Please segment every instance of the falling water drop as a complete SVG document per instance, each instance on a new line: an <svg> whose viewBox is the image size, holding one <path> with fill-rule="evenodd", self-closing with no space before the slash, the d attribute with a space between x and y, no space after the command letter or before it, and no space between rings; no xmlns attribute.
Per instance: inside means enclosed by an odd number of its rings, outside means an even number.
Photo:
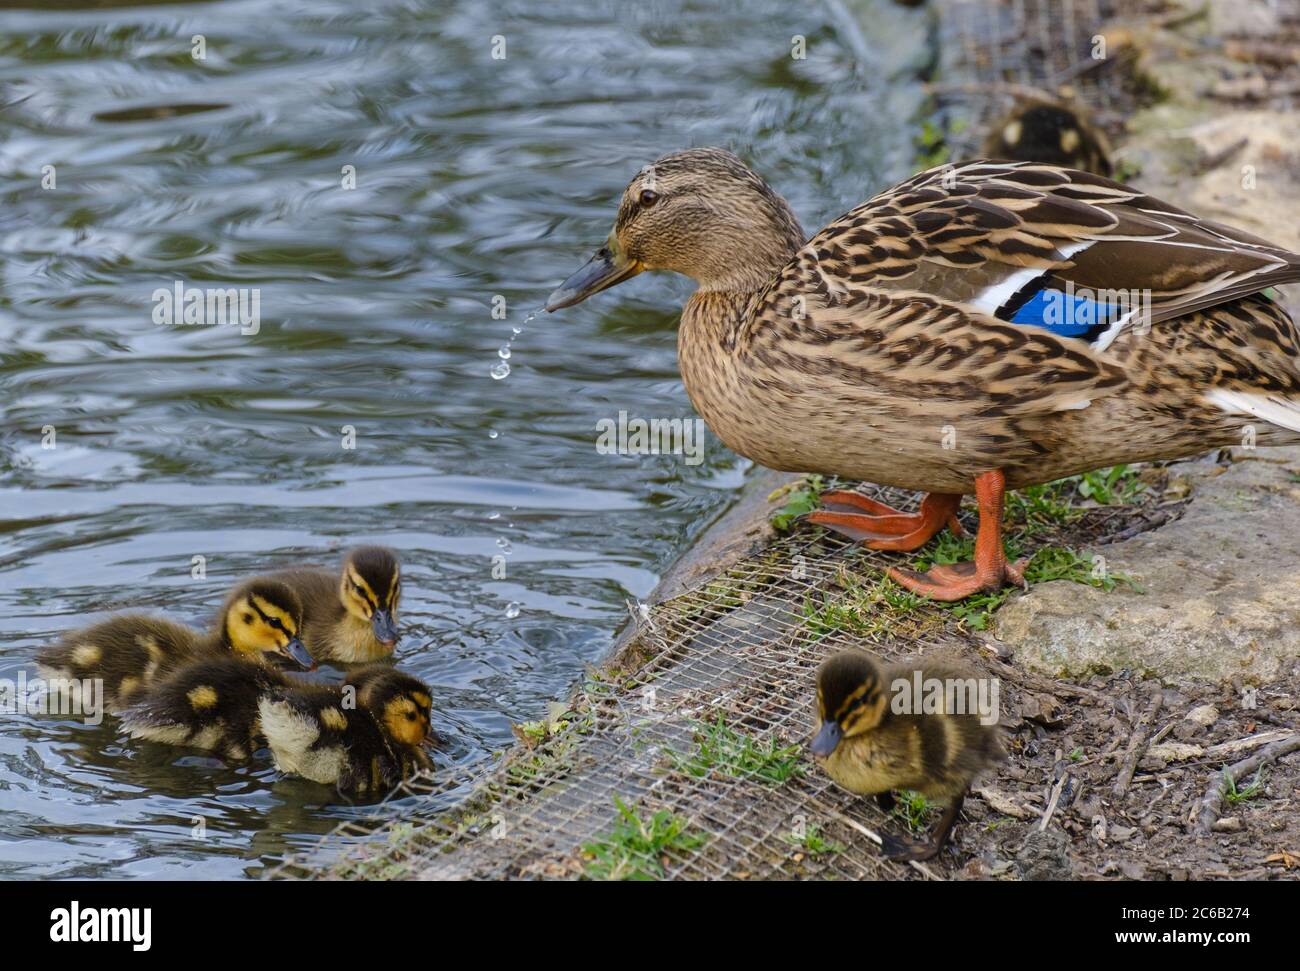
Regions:
<svg viewBox="0 0 1300 971"><path fill-rule="evenodd" d="M508 619L512 619L517 618L520 614L522 605L518 602L513 601L508 603L505 610L505 617Z"/></svg>
<svg viewBox="0 0 1300 971"><path fill-rule="evenodd" d="M512 353L509 345L507 344L499 348L498 353L499 357L504 360L509 359Z"/></svg>
<svg viewBox="0 0 1300 971"><path fill-rule="evenodd" d="M502 361L491 368L490 373L492 378L496 380L502 380L509 376L511 369L508 363Z"/></svg>
<svg viewBox="0 0 1300 971"><path fill-rule="evenodd" d="M512 546L508 540L503 537L496 539L496 544L504 553L508 554L512 552Z"/></svg>
<svg viewBox="0 0 1300 971"><path fill-rule="evenodd" d="M493 440L497 439L499 435L498 431L494 429L490 429L488 433L488 437Z"/></svg>
<svg viewBox="0 0 1300 971"><path fill-rule="evenodd" d="M489 521L494 521L500 519L501 513L498 511L493 511L487 517Z"/></svg>

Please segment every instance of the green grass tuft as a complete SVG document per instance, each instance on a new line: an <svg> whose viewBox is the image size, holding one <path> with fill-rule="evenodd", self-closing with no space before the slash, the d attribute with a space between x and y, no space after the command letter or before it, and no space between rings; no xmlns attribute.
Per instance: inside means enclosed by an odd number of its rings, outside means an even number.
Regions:
<svg viewBox="0 0 1300 971"><path fill-rule="evenodd" d="M1223 777L1222 792L1225 800L1230 804L1237 804L1257 797L1262 794L1264 782L1264 771L1261 767L1249 784L1239 789L1234 779L1225 771Z"/></svg>
<svg viewBox="0 0 1300 971"><path fill-rule="evenodd" d="M598 880L657 880L664 876L663 856L668 852L689 853L703 846L708 838L702 833L690 831L685 822L666 809L657 811L645 819L619 798L614 798L620 817L606 836L583 845L582 852L588 858L584 870L588 878Z"/></svg>
<svg viewBox="0 0 1300 971"><path fill-rule="evenodd" d="M801 849L810 855L814 857L839 853L845 851L845 846L838 842L824 839L820 834L820 826L815 824L806 825L802 838L792 833L783 836L786 842Z"/></svg>
<svg viewBox="0 0 1300 971"><path fill-rule="evenodd" d="M818 507L819 497L826 488L825 478L820 475L809 475L790 485L774 491L768 498L773 501L784 496L786 501L783 507L769 517L770 524L779 532L788 532L793 526L797 518L813 511Z"/></svg>
<svg viewBox="0 0 1300 971"><path fill-rule="evenodd" d="M893 815L903 821L912 832L919 832L927 829L927 816L936 807L927 798L919 793L908 790L896 791Z"/></svg>
<svg viewBox="0 0 1300 971"><path fill-rule="evenodd" d="M729 777L755 779L773 785L780 785L804 771L799 759L799 745L778 747L773 739L760 743L728 726L723 715L719 713L712 722L698 722L695 735L696 749L688 753L670 749L666 754L672 768L697 777L704 777L716 772Z"/></svg>

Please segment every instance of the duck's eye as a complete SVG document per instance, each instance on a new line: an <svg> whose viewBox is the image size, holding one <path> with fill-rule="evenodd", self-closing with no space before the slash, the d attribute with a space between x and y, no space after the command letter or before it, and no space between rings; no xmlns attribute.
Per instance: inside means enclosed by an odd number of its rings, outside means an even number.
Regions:
<svg viewBox="0 0 1300 971"><path fill-rule="evenodd" d="M243 615L243 622L247 625L251 625L254 619L252 615L247 613Z"/></svg>
<svg viewBox="0 0 1300 971"><path fill-rule="evenodd" d="M659 193L649 189L645 189L640 194L639 199L639 203L642 208L649 208L655 205L660 197Z"/></svg>

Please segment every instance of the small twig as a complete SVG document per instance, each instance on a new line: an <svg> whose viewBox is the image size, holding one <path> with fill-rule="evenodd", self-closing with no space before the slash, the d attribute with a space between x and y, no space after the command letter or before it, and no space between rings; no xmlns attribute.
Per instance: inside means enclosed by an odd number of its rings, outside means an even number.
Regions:
<svg viewBox="0 0 1300 971"><path fill-rule="evenodd" d="M1245 775L1259 770L1262 766L1294 751L1300 750L1300 733L1269 745L1252 756L1225 768L1214 776L1201 802L1195 831L1199 835L1208 835L1219 816L1224 796L1225 783L1230 780L1234 784Z"/></svg>
<svg viewBox="0 0 1300 971"><path fill-rule="evenodd" d="M1069 772L1064 772L1053 788L1051 796L1038 827L1040 832L1044 832L1056 810L1063 790L1070 778Z"/></svg>
<svg viewBox="0 0 1300 971"><path fill-rule="evenodd" d="M1148 735L1149 728L1163 701L1163 694L1157 687L1146 710L1134 727L1127 751L1112 789L1112 799L1117 802L1123 799L1131 784L1137 765L1149 746Z"/></svg>
<svg viewBox="0 0 1300 971"><path fill-rule="evenodd" d="M883 840L878 834L864 825L837 811L828 807L824 811L829 815L875 842L879 845L883 845ZM939 881L943 879L919 862L914 860L908 862L916 870L928 879Z"/></svg>
<svg viewBox="0 0 1300 971"><path fill-rule="evenodd" d="M1293 731L1278 730L1259 734L1211 746L1204 750L1203 757L1211 760L1222 759L1259 746L1290 738Z"/></svg>
<svg viewBox="0 0 1300 971"><path fill-rule="evenodd" d="M1197 173L1202 174L1220 166L1249 143L1249 139L1244 136L1235 141L1203 157L1196 166Z"/></svg>

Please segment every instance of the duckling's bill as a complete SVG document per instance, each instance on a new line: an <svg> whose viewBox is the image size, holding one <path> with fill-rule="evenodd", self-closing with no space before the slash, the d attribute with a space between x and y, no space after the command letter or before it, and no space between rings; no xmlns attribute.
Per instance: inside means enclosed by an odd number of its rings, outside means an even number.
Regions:
<svg viewBox="0 0 1300 971"><path fill-rule="evenodd" d="M314 671L317 667L317 663L306 649L301 640L296 636L289 639L287 643L278 648L277 653L281 654L290 659L302 669L308 671Z"/></svg>
<svg viewBox="0 0 1300 971"><path fill-rule="evenodd" d="M838 722L832 721L823 721L820 729L810 745L810 750L813 755L819 757L825 757L831 755L839 745L843 732Z"/></svg>
<svg viewBox="0 0 1300 971"><path fill-rule="evenodd" d="M387 647L395 646L400 635L396 622L391 611L384 609L376 609L371 618L373 632L377 640L383 645Z"/></svg>
<svg viewBox="0 0 1300 971"><path fill-rule="evenodd" d="M611 232L606 242L583 267L569 277L549 295L545 308L546 312L552 312L578 303L590 296L624 281L642 272L644 266L626 255L615 234Z"/></svg>

